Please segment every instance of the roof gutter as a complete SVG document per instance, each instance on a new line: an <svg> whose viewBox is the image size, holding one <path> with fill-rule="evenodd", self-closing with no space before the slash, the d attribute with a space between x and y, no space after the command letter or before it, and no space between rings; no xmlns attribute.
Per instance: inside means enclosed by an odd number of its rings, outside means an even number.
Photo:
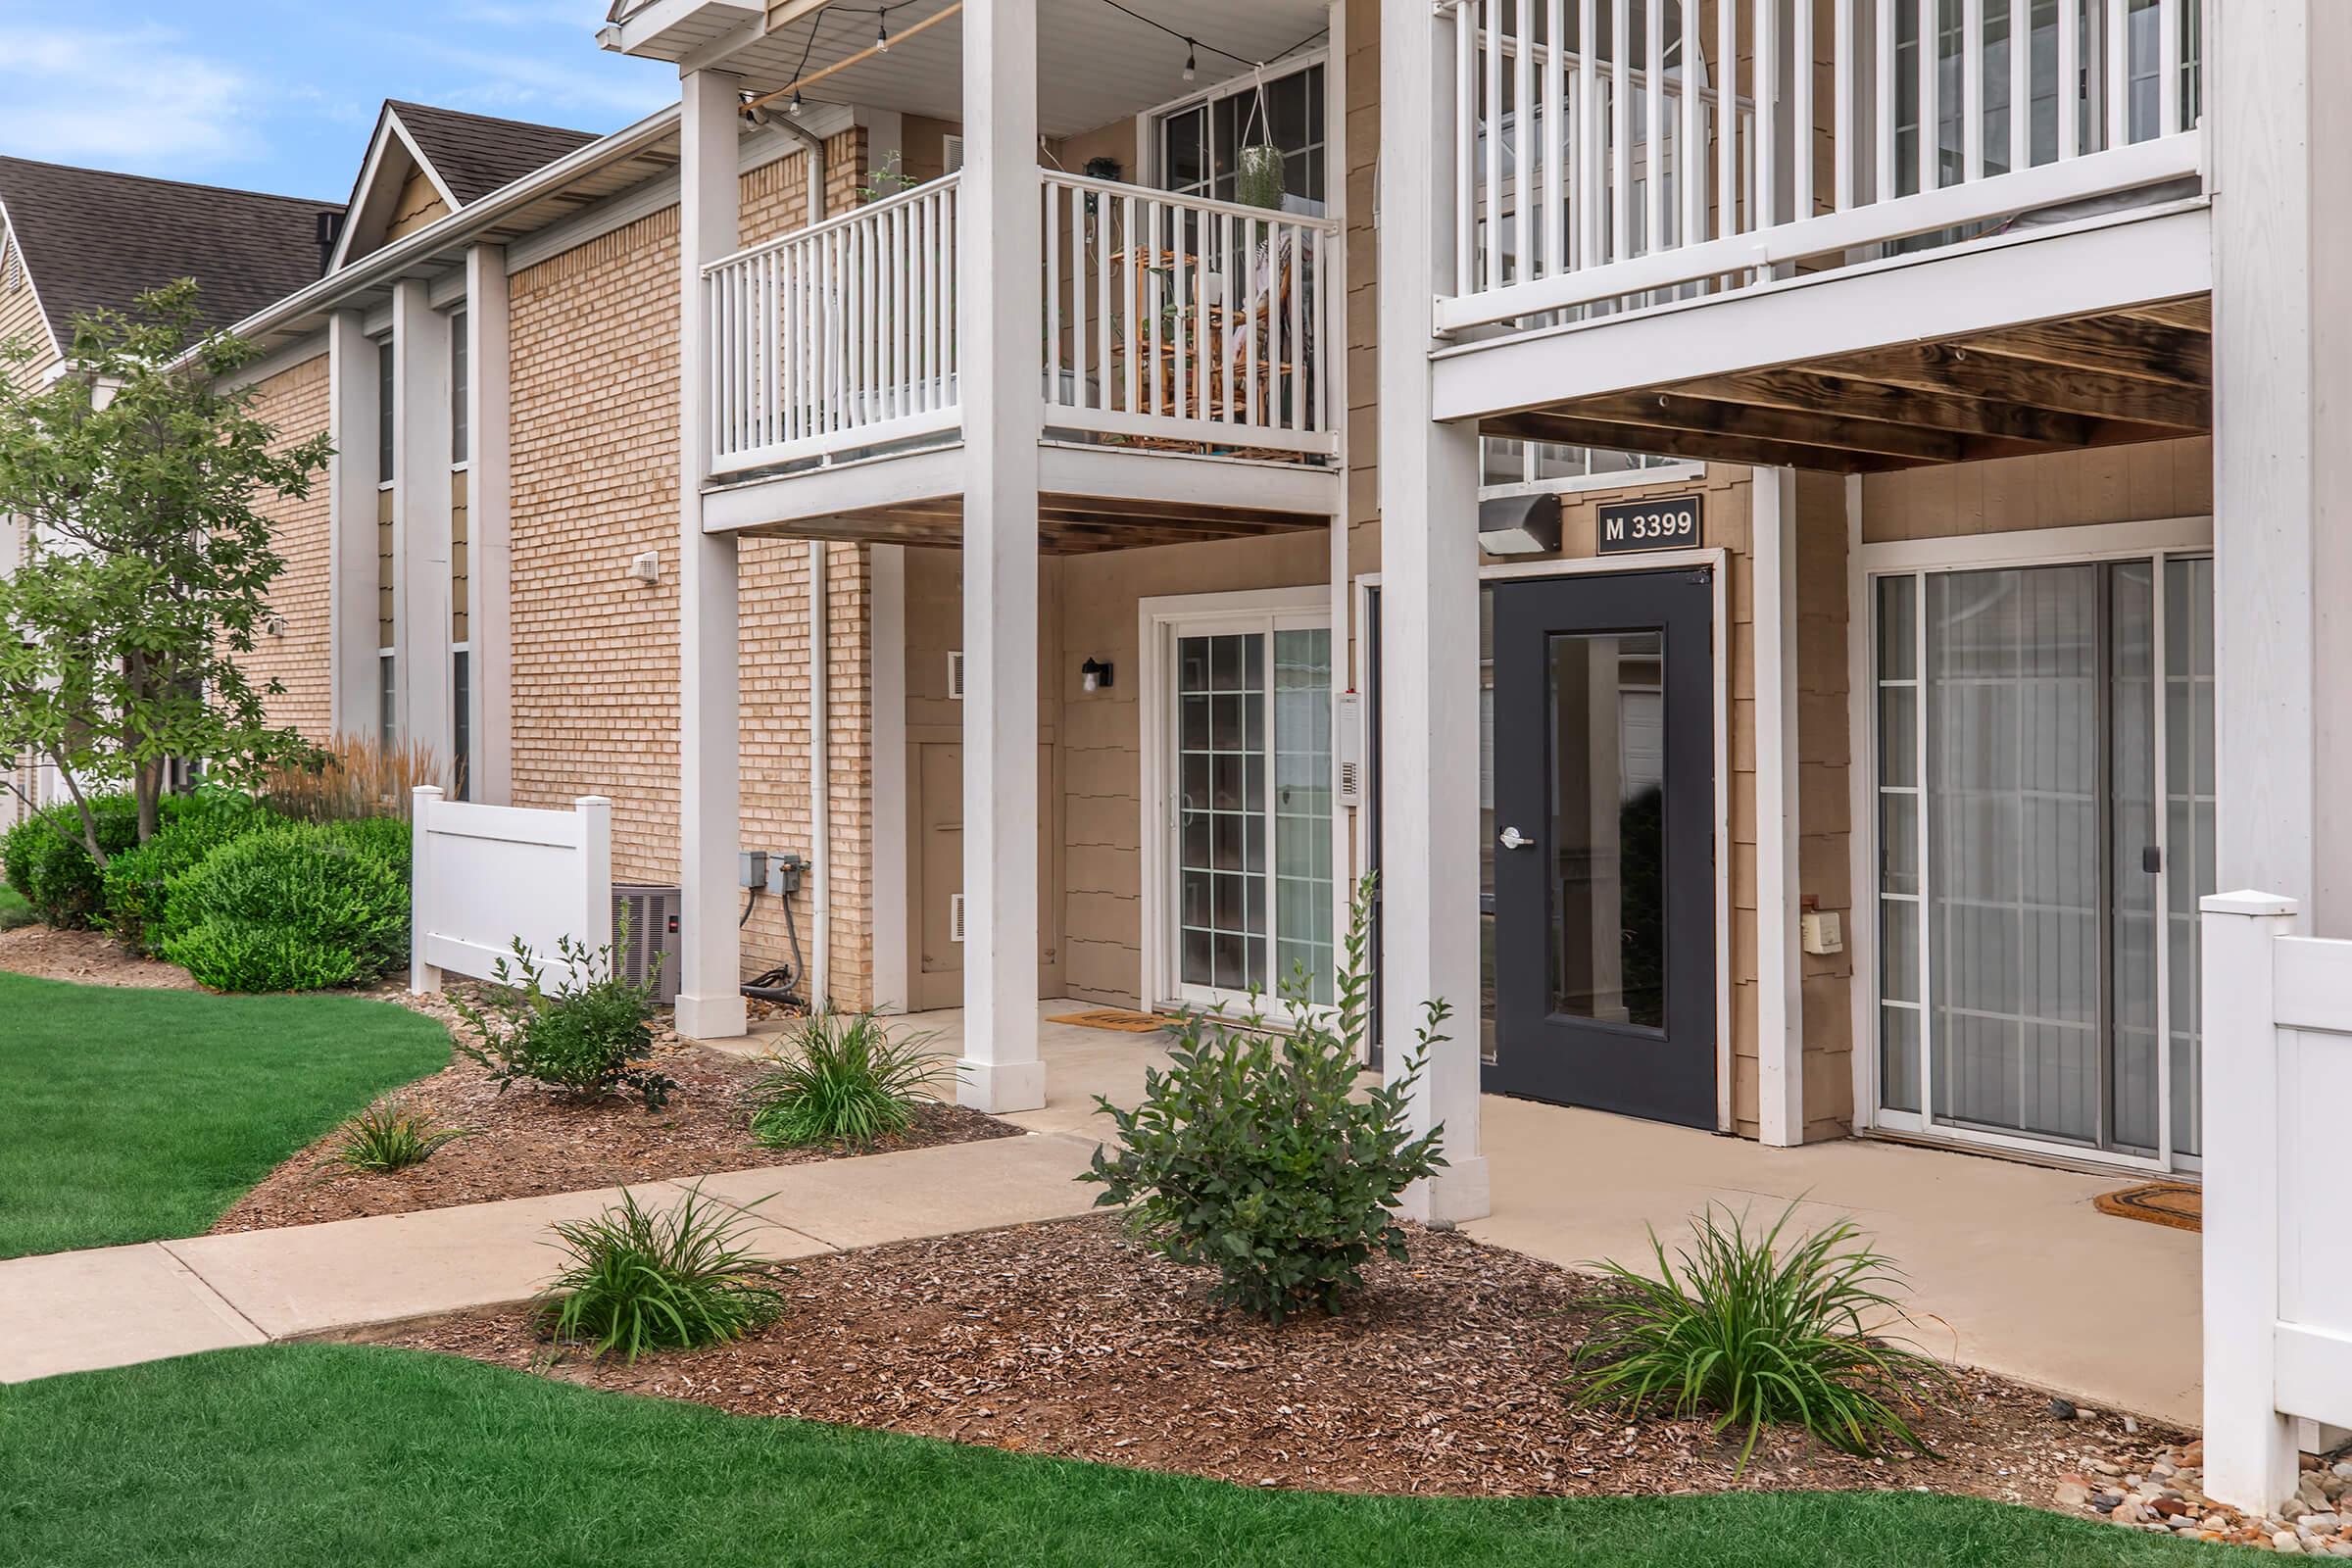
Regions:
<svg viewBox="0 0 2352 1568"><path fill-rule="evenodd" d="M224 329L227 333L249 339L283 327L306 315L331 308L344 296L393 280L420 261L494 226L502 219L562 188L572 179L646 151L676 131L681 110L674 103L611 135L585 145L531 173L337 270ZM183 366L194 358L193 349L174 363Z"/></svg>

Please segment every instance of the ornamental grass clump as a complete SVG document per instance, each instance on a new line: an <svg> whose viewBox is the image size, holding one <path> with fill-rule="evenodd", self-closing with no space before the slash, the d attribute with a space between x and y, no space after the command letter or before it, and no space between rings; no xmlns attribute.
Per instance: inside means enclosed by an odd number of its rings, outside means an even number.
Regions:
<svg viewBox="0 0 2352 1568"><path fill-rule="evenodd" d="M939 1102L933 1084L945 1054L927 1049L936 1035L925 1033L894 1037L871 1010L846 1015L826 1009L804 1023L790 1053L778 1054L752 1089L751 1132L760 1143L780 1149L833 1143L861 1149L910 1128L918 1106Z"/></svg>
<svg viewBox="0 0 2352 1568"><path fill-rule="evenodd" d="M441 1126L401 1098L396 1097L371 1105L342 1128L326 1162L372 1174L389 1174L419 1164L443 1148L470 1134L467 1130Z"/></svg>
<svg viewBox="0 0 2352 1568"><path fill-rule="evenodd" d="M1715 1432L1746 1427L1738 1464L1743 1469L1766 1425L1795 1425L1839 1451L1868 1456L1896 1442L1918 1452L1930 1451L1905 1415L1924 1389L1949 1381L1946 1370L1908 1345L1884 1339L1884 1328L1903 1318L1894 1294L1907 1285L1901 1272L1846 1220L1781 1247L1796 1208L1793 1202L1765 1233L1749 1235L1744 1217L1714 1205L1693 1218L1693 1245L1678 1250L1680 1279L1653 1229L1654 1278L1609 1260L1600 1267L1626 1293L1604 1308L1601 1329L1578 1355L1578 1368L1591 1376L1573 1396L1578 1404L1663 1407L1681 1417L1712 1411Z"/></svg>
<svg viewBox="0 0 2352 1568"><path fill-rule="evenodd" d="M1217 1270L1214 1298L1275 1323L1311 1308L1334 1312L1363 1284L1362 1269L1375 1254L1404 1259L1408 1237L1396 1216L1403 1191L1443 1167L1441 1127L1415 1137L1409 1122L1410 1097L1450 1010L1443 1001L1428 1002L1416 1046L1396 1078L1358 1092L1370 1000L1369 961L1371 877L1357 889L1332 1008L1311 1006L1302 971L1284 984L1288 1028L1272 1027L1255 1011L1234 1020L1216 1012L1180 1014L1167 1069L1148 1069L1143 1103L1128 1111L1097 1099L1117 1126L1118 1155L1098 1151L1084 1179L1104 1186L1097 1205L1133 1205L1130 1226L1154 1250L1179 1262Z"/></svg>
<svg viewBox="0 0 2352 1568"><path fill-rule="evenodd" d="M620 1202L595 1218L558 1225L554 1231L569 1261L535 1307L541 1326L559 1342L585 1345L595 1359L618 1350L629 1363L651 1349L699 1348L738 1340L780 1315L784 1298L764 1280L764 1268L741 1241L753 1222L747 1211L705 1200L698 1185L666 1212L647 1210L624 1189Z"/></svg>

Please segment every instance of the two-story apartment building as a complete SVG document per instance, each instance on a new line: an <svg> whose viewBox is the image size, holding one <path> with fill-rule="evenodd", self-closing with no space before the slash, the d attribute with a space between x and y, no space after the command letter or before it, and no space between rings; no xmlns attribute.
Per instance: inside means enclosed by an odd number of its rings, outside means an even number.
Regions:
<svg viewBox="0 0 2352 1568"><path fill-rule="evenodd" d="M880 13L782 0L649 0L615 7L601 41L680 68L680 105L597 140L390 105L328 275L248 317L268 386L318 383L340 455L321 514L288 524L330 568L301 630L326 670L313 724L417 737L466 760L476 798L530 806L613 796L616 877L682 886L683 1030L740 1034L742 979L807 946L813 991L846 1004L964 1008L962 1094L1000 1110L1043 1100L1037 999L1210 1003L1328 970L1350 880L1380 872L1384 1058L1399 1061L1425 996L1463 1015L1418 1091L1454 1158L1426 1211L1483 1212L1482 1088L1788 1143L1864 1131L2108 1166L2194 1170L2199 1152L2196 898L2242 883L2296 893L2329 931L2346 868L2317 782L2333 753L2332 450L2319 431L2334 372L2318 261L2334 220L2313 177L2333 142L2306 62L2346 57L2333 15L2309 4L2223 13L2182 0L1215 0L1165 19L1094 0L912 0ZM739 849L805 853L811 880L787 910L740 886Z"/></svg>
<svg viewBox="0 0 2352 1568"><path fill-rule="evenodd" d="M65 366L76 319L97 311L127 313L140 295L180 278L195 278L205 323L224 327L318 275L342 211L336 204L0 157L0 343L20 346L23 356L0 366L0 374L25 387L43 385ZM10 823L31 803L61 798L53 770L35 758L12 760L0 793L0 827ZM287 682L291 705L323 682L323 667L274 634L261 663ZM14 568L25 544L23 520L0 515L0 575ZM307 590L324 594L322 572Z"/></svg>

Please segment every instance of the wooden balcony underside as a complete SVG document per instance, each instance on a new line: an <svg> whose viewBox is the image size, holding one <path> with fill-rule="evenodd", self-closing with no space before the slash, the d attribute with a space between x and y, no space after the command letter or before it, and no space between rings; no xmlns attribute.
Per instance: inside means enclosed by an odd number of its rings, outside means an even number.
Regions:
<svg viewBox="0 0 2352 1568"><path fill-rule="evenodd" d="M2212 328L2210 295L2194 295L2058 321L2042 321L1611 393L1486 418L1481 427L1490 434L1731 463L1861 472L2167 439L2211 432Z"/></svg>
<svg viewBox="0 0 2352 1568"><path fill-rule="evenodd" d="M1051 493L1040 498L1039 527L1043 553L1060 556L1270 535L1327 526L1327 516L1250 508ZM963 503L960 495L948 495L820 517L799 519L764 530L797 537L952 549L961 546Z"/></svg>

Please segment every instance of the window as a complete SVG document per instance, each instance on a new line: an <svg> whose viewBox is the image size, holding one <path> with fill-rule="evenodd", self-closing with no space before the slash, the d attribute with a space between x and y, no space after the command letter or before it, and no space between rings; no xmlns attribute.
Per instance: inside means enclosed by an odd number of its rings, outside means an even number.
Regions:
<svg viewBox="0 0 2352 1568"><path fill-rule="evenodd" d="M396 475L396 427L395 358L391 337L377 339L377 380L378 402L377 428L377 475L379 483L389 483Z"/></svg>
<svg viewBox="0 0 2352 1568"><path fill-rule="evenodd" d="M1703 473L1703 464L1654 455L1492 437L1482 440L1481 495L1488 496L1606 488L1618 485L1658 482Z"/></svg>
<svg viewBox="0 0 2352 1568"><path fill-rule="evenodd" d="M1262 89L1250 77L1227 83L1187 105L1160 116L1160 186L1170 191L1227 201L1237 200L1239 150L1246 145L1272 144L1284 155L1284 210L1310 216L1323 215L1327 201L1325 74L1319 63L1265 80Z"/></svg>
<svg viewBox="0 0 2352 1568"><path fill-rule="evenodd" d="M469 650L460 646L452 652L453 687L452 732L454 798L460 801L470 800L470 737L471 733Z"/></svg>
<svg viewBox="0 0 2352 1568"><path fill-rule="evenodd" d="M466 314L460 310L451 317L450 327L452 338L452 399L451 403L452 442L451 460L453 464L466 464L469 454L469 373Z"/></svg>
<svg viewBox="0 0 2352 1568"><path fill-rule="evenodd" d="M381 745L388 749L398 744L398 734L395 650L389 646L379 649L379 695L378 728Z"/></svg>

